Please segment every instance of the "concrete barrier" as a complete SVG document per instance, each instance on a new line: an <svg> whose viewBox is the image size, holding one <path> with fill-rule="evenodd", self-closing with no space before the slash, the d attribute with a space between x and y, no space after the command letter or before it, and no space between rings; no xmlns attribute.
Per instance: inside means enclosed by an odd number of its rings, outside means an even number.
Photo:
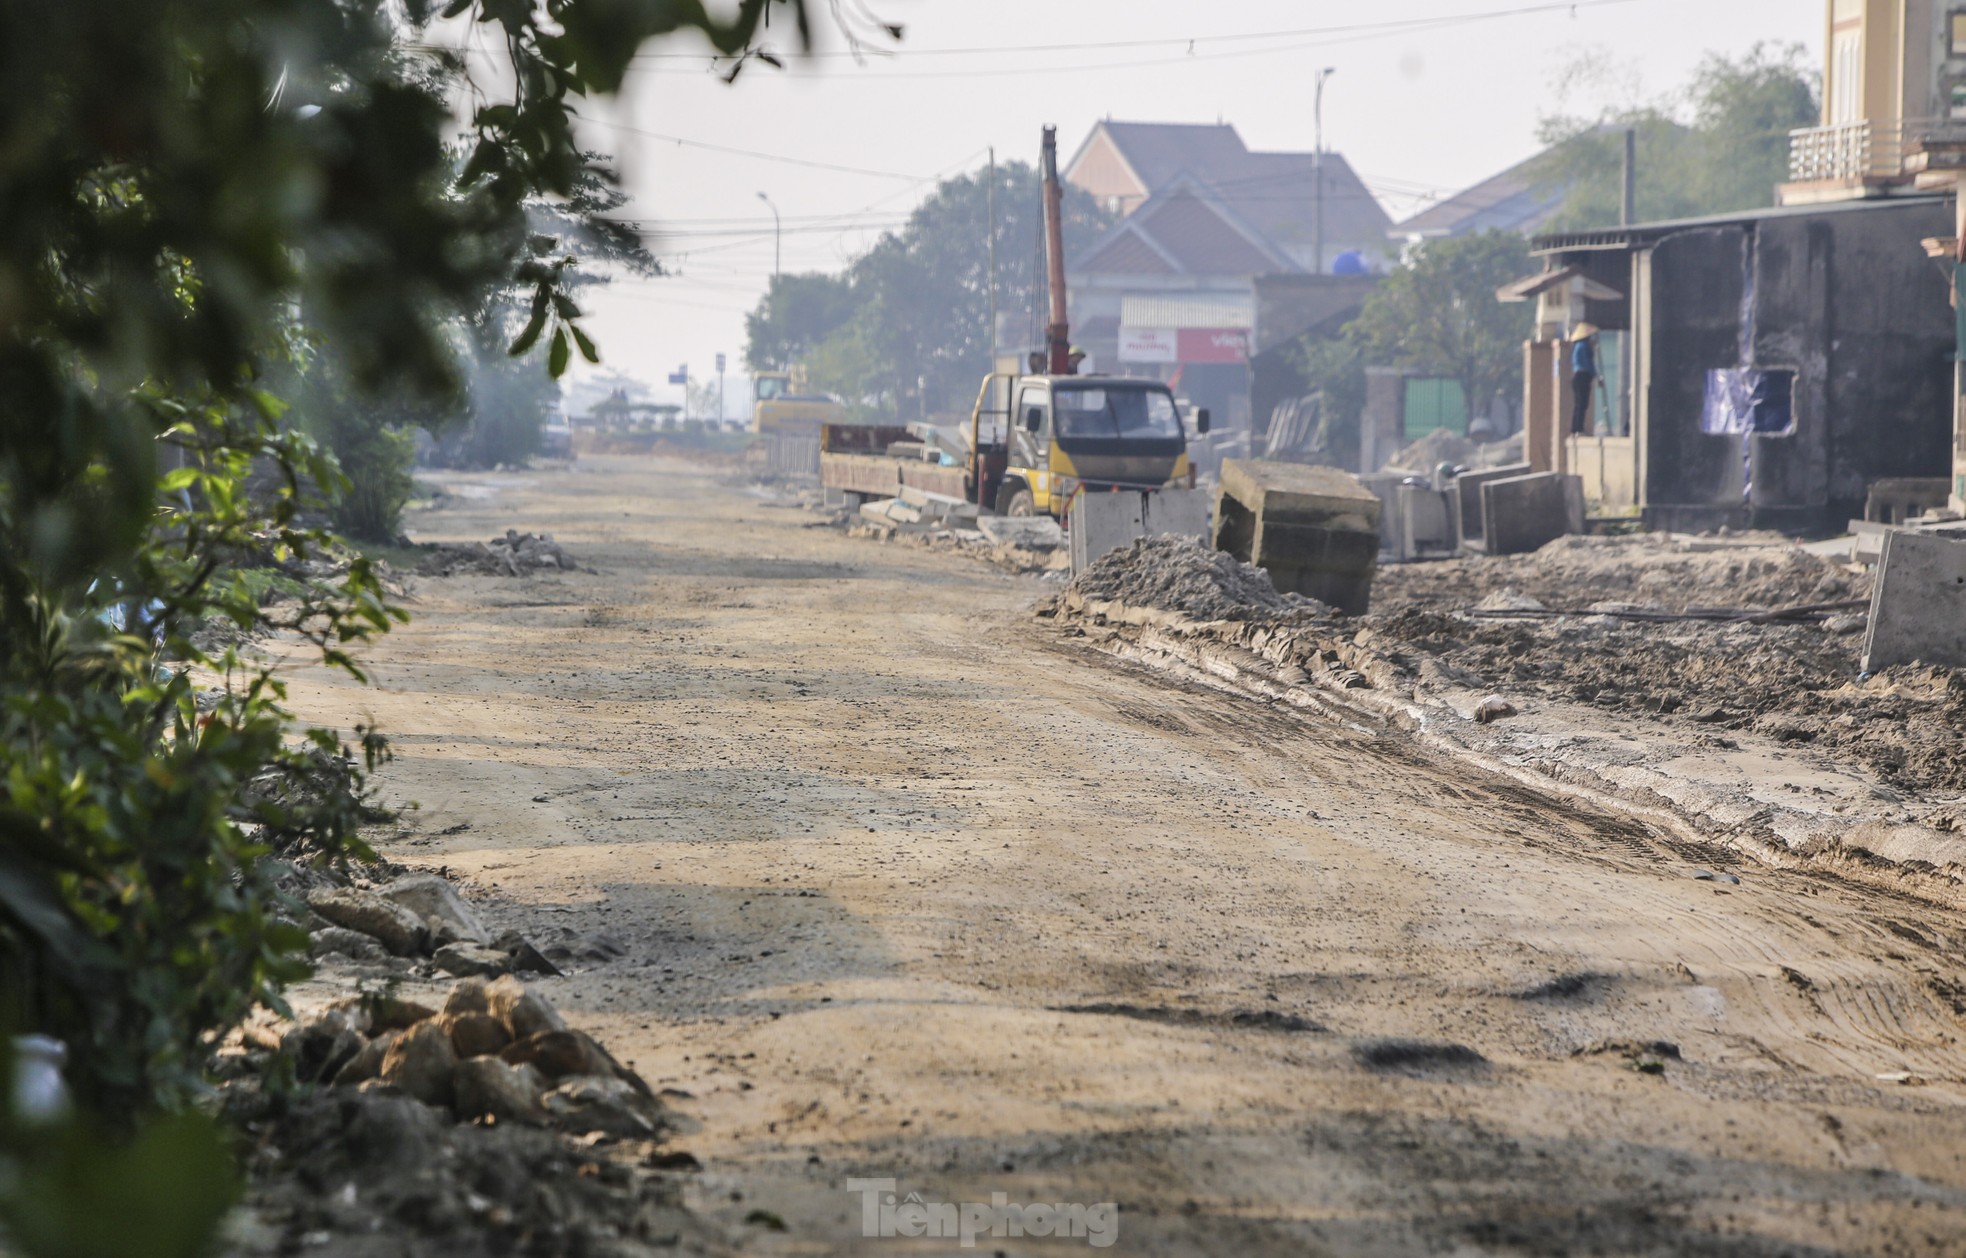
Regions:
<svg viewBox="0 0 1966 1258"><path fill-rule="evenodd" d="M1215 523L1215 545L1239 559L1266 569L1278 590L1306 594L1356 615L1368 611L1371 585L1380 548L1381 500L1349 474L1333 468L1229 459L1223 463Z"/></svg>
<svg viewBox="0 0 1966 1258"><path fill-rule="evenodd" d="M1517 478L1532 474L1533 470L1528 463L1518 463L1496 468L1463 471L1454 479L1459 495L1459 544L1465 548L1470 541L1482 540L1485 536L1482 515L1481 487L1494 481Z"/></svg>
<svg viewBox="0 0 1966 1258"><path fill-rule="evenodd" d="M1894 529L1884 535L1863 650L1862 668L1868 672L1914 661L1949 666L1966 665L1966 542L1939 535Z"/></svg>
<svg viewBox="0 0 1966 1258"><path fill-rule="evenodd" d="M1207 544L1210 524L1207 499L1198 492L1187 490L1133 491L1082 493L1075 496L1070 507L1072 572L1081 572L1109 552L1129 545L1141 538L1168 535L1191 538Z"/></svg>
<svg viewBox="0 0 1966 1258"><path fill-rule="evenodd" d="M1562 536L1583 531L1583 495L1581 478L1552 471L1489 481L1481 486L1483 532L1488 554L1499 555L1531 552Z"/></svg>

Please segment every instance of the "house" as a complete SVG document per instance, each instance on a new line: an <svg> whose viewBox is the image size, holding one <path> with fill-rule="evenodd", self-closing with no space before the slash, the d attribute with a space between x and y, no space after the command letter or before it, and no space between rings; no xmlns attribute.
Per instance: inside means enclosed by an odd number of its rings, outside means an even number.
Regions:
<svg viewBox="0 0 1966 1258"><path fill-rule="evenodd" d="M1549 156L1548 149L1425 209L1391 228L1390 236L1402 245L1413 245L1427 240L1458 237L1493 230L1533 235L1548 226L1564 203L1564 190L1551 188L1540 176L1539 167Z"/></svg>
<svg viewBox="0 0 1966 1258"><path fill-rule="evenodd" d="M1298 313L1320 324L1357 307L1360 293L1385 263L1389 217L1342 156L1333 153L1251 152L1232 125L1099 122L1068 163L1063 176L1125 217L1095 241L1071 243L1067 269L1074 340L1086 349L1098 369L1157 375L1215 413L1220 429L1248 435L1268 414L1252 412L1253 356L1309 330L1289 325ZM1300 298L1266 304L1258 299L1258 280L1283 275L1330 288L1329 300ZM1266 309L1283 322L1262 323Z"/></svg>
<svg viewBox="0 0 1966 1258"><path fill-rule="evenodd" d="M1606 505L1639 507L1648 527L1690 531L1727 527L1775 528L1797 533L1833 529L1863 515L1869 484L1884 478L1943 476L1948 463L1955 353L1950 262L1935 265L1921 242L1951 230L1954 206L1946 196L1899 194L1539 237L1533 244L1548 270L1503 290L1502 298L1538 301L1537 338L1527 347L1525 403L1528 460L1536 469L1580 473L1588 496ZM1565 334L1585 321L1609 333L1629 334L1629 382L1619 388L1630 425L1579 436L1569 434L1569 364Z"/></svg>

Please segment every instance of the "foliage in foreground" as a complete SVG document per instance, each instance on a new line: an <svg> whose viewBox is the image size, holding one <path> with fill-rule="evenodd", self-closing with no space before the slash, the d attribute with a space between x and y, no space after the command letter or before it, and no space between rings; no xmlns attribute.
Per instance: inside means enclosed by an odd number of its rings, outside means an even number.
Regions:
<svg viewBox="0 0 1966 1258"><path fill-rule="evenodd" d="M308 496L342 487L336 466L287 422L263 382L296 356L295 310L333 350L353 390L397 389L443 398L458 379L443 324L505 290L523 293L515 351L539 347L556 377L576 351L595 358L570 291L571 249L527 220L529 200L570 200L593 164L572 141L572 107L583 96L614 91L643 40L693 28L743 67L773 7L805 24L804 0L740 0L727 22L694 5L563 0L544 6L457 0L445 15L495 28L474 47L500 49L492 68L399 38L435 16L423 0L76 0L54 5L0 0L0 25L32 36L0 41L0 856L0 1030L47 1032L71 1048L70 1080L87 1115L130 1131L191 1100L213 1040L303 970L300 932L282 924L262 859L272 843L299 843L328 858L357 852L365 773L384 749L374 734L297 729L270 668L212 640L276 631L308 645L323 664L359 674L349 651L399 619L365 561L328 563L330 539L301 525ZM48 1184L59 1151L46 1145L0 1167L0 1203L14 1241L34 1253L81 1252L44 1238ZM447 144L452 93L476 75L468 157L460 168ZM624 231L590 215L580 228L604 239Z"/></svg>

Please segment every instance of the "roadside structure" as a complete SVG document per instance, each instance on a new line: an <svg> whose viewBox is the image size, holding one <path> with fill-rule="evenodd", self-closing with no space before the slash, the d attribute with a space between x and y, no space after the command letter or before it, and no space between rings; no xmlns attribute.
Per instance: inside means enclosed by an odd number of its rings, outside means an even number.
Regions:
<svg viewBox="0 0 1966 1258"><path fill-rule="evenodd" d="M1966 263L1961 188L1966 179L1966 5L1954 0L1826 0L1823 111L1820 126L1792 132L1789 180L1778 191L1785 206L1942 193L1953 198L1953 223L1926 239L1926 252L1952 275L1953 304L1957 308L1961 263ZM1966 384L1956 369L1950 391L1953 433L1950 463L1927 474L1944 478L1952 511L1966 511ZM1966 351L1966 329L1956 329L1955 352Z"/></svg>
<svg viewBox="0 0 1966 1258"><path fill-rule="evenodd" d="M1267 378L1288 365L1282 355L1264 356L1313 328L1349 319L1387 261L1389 217L1341 154L1250 151L1232 125L1105 122L1097 124L1065 168L1065 178L1126 217L1098 239L1077 245L1068 263L1074 337L1101 370L1155 376L1214 413L1222 443L1239 447L1264 426L1269 408L1290 389L1288 378Z"/></svg>
<svg viewBox="0 0 1966 1258"><path fill-rule="evenodd" d="M1503 291L1501 298L1538 301L1536 336L1526 347L1526 455L1535 470L1582 474L1587 495L1606 507L1636 506L1649 527L1677 530L1764 527L1807 533L1862 517L1870 484L1884 478L1941 477L1946 469L1954 345L1947 272L1924 256L1923 240L1951 229L1952 205L1942 196L1904 196L1802 206L1540 237L1535 246L1549 269ZM1632 378L1619 389L1624 424L1579 435L1568 431L1569 336L1583 322L1632 335Z"/></svg>

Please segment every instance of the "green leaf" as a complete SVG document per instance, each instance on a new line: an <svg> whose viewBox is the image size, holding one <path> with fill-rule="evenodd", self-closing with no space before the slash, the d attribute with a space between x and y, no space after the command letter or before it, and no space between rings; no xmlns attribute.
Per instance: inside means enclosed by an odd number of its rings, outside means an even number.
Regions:
<svg viewBox="0 0 1966 1258"><path fill-rule="evenodd" d="M570 349L565 327L556 329L552 338L548 363L548 371L551 378L558 379L563 375L569 365Z"/></svg>
<svg viewBox="0 0 1966 1258"><path fill-rule="evenodd" d="M597 348L594 343L578 326L568 325L574 339L582 355L586 361L592 364L599 364L600 360Z"/></svg>

